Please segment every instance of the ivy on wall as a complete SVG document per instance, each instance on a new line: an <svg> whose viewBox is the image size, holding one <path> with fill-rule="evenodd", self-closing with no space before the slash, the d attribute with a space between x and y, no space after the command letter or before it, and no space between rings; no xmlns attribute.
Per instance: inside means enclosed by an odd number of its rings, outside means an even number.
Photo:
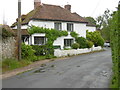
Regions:
<svg viewBox="0 0 120 90"><path fill-rule="evenodd" d="M45 28L41 27L33 26L32 27L28 29L29 34L31 34L31 35L35 33L45 33L46 37L48 40L46 44L46 47L50 50L47 50L51 52L50 54L53 54L53 51L52 53L51 50L54 51L53 48L54 50L53 45L54 41L59 37L64 36L68 36L68 32L67 31L63 31L52 29Z"/></svg>
<svg viewBox="0 0 120 90"><path fill-rule="evenodd" d="M75 32L71 32L70 35L75 38L77 38L79 34Z"/></svg>

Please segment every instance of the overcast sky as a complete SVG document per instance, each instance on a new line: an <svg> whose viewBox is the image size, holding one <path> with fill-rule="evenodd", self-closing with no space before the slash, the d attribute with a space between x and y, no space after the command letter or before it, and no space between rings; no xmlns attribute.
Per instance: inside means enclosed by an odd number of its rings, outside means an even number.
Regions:
<svg viewBox="0 0 120 90"><path fill-rule="evenodd" d="M71 5L72 12L76 12L80 15L84 17L85 16L91 16L95 18L100 15L102 15L107 8L112 11L114 11L117 9L114 7L117 7L119 0L41 0L41 2L46 4L61 5L59 6L64 7L64 5L69 4ZM10 25L16 21L18 10L17 1L19 0L0 0L0 24L4 23L3 22L3 17L9 26ZM34 6L34 0L21 0L22 2L22 14L26 14L30 11L33 10Z"/></svg>

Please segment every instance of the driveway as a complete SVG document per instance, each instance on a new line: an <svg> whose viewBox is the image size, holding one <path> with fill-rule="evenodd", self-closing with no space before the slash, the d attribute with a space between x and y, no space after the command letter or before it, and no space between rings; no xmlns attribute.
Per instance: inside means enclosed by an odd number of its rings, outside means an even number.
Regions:
<svg viewBox="0 0 120 90"><path fill-rule="evenodd" d="M109 48L107 48L106 51L94 53L81 55L76 56L72 57L62 60L58 60L54 61L44 64L38 68L21 74L11 77L12 78L3 79L3 84L2 82L3 88L108 88L109 86L110 79L112 70L111 71L112 67L111 52Z"/></svg>

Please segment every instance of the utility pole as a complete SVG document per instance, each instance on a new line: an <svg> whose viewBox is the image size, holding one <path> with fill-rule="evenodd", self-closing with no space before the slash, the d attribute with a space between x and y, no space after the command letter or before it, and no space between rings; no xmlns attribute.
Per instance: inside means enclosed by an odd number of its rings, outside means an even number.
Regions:
<svg viewBox="0 0 120 90"><path fill-rule="evenodd" d="M18 0L18 26L17 27L18 31L17 35L18 39L18 60L21 60L21 0Z"/></svg>

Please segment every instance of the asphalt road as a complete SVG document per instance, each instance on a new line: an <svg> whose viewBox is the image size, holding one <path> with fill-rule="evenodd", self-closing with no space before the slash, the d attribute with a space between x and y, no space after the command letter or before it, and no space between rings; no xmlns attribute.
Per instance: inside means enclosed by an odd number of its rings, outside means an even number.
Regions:
<svg viewBox="0 0 120 90"><path fill-rule="evenodd" d="M2 83L3 88L108 88L109 86L110 78L111 80L112 66L111 53L110 49L107 49L106 51L94 53L82 55L72 57L62 60L58 60L47 63L36 69L20 74L10 78L4 79Z"/></svg>

